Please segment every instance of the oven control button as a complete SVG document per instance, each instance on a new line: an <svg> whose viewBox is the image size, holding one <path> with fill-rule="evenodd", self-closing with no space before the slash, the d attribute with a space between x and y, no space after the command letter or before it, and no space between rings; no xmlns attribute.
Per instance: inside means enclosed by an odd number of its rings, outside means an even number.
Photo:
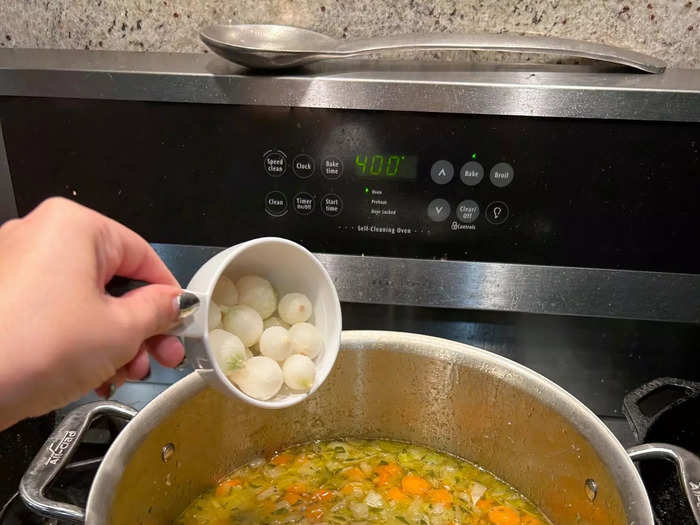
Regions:
<svg viewBox="0 0 700 525"><path fill-rule="evenodd" d="M339 158L335 157L328 157L324 159L321 168L321 172L324 177L329 180L333 180L337 179L341 177L343 173L343 166L342 162Z"/></svg>
<svg viewBox="0 0 700 525"><path fill-rule="evenodd" d="M284 152L277 150L270 150L264 154L263 158L265 171L270 177L280 177L286 172L287 166L287 158Z"/></svg>
<svg viewBox="0 0 700 525"><path fill-rule="evenodd" d="M338 195L334 194L327 194L322 198L321 205L322 212L326 215L330 217L334 217L338 215L342 212L343 206L342 199Z"/></svg>
<svg viewBox="0 0 700 525"><path fill-rule="evenodd" d="M509 209L506 203L499 201L495 201L490 203L487 207L485 212L486 218L491 224L498 225L502 224L508 219L509 215Z"/></svg>
<svg viewBox="0 0 700 525"><path fill-rule="evenodd" d="M454 168L452 164L448 161L444 160L438 160L432 165L430 174L432 181L439 185L443 185L449 183L452 179L454 175Z"/></svg>
<svg viewBox="0 0 700 525"><path fill-rule="evenodd" d="M514 171L511 165L505 162L501 162L493 166L490 172L490 180L493 185L497 187L506 187L513 181L514 175Z"/></svg>
<svg viewBox="0 0 700 525"><path fill-rule="evenodd" d="M459 175L462 182L468 186L475 186L479 184L483 178L484 174L484 168L479 162L471 161L466 163L461 167Z"/></svg>
<svg viewBox="0 0 700 525"><path fill-rule="evenodd" d="M464 200L457 205L456 213L457 219L461 222L465 224L471 224L478 218L480 211L479 205L475 201L471 200Z"/></svg>
<svg viewBox="0 0 700 525"><path fill-rule="evenodd" d="M431 201L428 206L427 211L428 216L432 221L437 222L441 222L445 220L450 216L451 210L449 203L446 200L438 198Z"/></svg>
<svg viewBox="0 0 700 525"><path fill-rule="evenodd" d="M311 194L304 192L299 192L294 196L293 203L293 208L296 213L302 215L308 215L313 212L315 204L313 196Z"/></svg>
<svg viewBox="0 0 700 525"><path fill-rule="evenodd" d="M288 208L287 198L281 191L272 191L267 194L265 198L265 211L270 215L274 217L279 217L285 214Z"/></svg>
<svg viewBox="0 0 700 525"><path fill-rule="evenodd" d="M294 159L292 163L293 170L296 176L301 179L305 179L309 178L313 174L315 166L313 158L309 155L305 154L298 154Z"/></svg>

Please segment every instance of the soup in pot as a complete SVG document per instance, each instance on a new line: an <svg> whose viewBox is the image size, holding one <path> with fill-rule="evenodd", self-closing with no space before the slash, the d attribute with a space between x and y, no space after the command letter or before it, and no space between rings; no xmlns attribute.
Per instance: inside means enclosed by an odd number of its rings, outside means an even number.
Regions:
<svg viewBox="0 0 700 525"><path fill-rule="evenodd" d="M233 472L190 504L175 521L176 525L281 524L338 524L342 525L376 523L399 525L549 525L547 518L528 500L513 488L490 473L467 461L419 446L382 440L349 440L318 442L292 447L267 459L259 458Z"/></svg>

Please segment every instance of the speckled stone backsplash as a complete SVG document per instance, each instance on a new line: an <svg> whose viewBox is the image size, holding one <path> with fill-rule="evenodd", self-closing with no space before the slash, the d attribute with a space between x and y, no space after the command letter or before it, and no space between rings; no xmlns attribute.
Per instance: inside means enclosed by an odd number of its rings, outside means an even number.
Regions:
<svg viewBox="0 0 700 525"><path fill-rule="evenodd" d="M288 24L314 29L339 38L351 38L410 31L493 32L526 32L594 41L626 47L654 55L677 67L700 68L700 1L673 0L655 1L593 0L587 1L565 0L437 0L433 2L421 2L417 0L205 0L0 0L0 46L9 47L65 48L149 51L206 52L198 37L198 28L213 22L264 23ZM480 54L476 60L527 60L516 55ZM474 60L476 54L459 55L460 59ZM442 54L446 59L454 58L455 54Z"/></svg>

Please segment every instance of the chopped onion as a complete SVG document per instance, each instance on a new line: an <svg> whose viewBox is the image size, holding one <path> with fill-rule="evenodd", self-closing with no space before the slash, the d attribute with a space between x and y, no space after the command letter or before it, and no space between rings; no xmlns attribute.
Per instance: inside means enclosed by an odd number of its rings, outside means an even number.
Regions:
<svg viewBox="0 0 700 525"><path fill-rule="evenodd" d="M257 457L255 458L249 462L249 466L252 468L258 468L265 464L266 463L265 458L261 457Z"/></svg>
<svg viewBox="0 0 700 525"><path fill-rule="evenodd" d="M366 503L356 502L350 502L348 505L354 517L359 518L367 518L369 514L369 508Z"/></svg>
<svg viewBox="0 0 700 525"><path fill-rule="evenodd" d="M270 282L258 276L253 275L249 275L240 278L236 283L236 287L239 295L238 299L240 304L245 304L251 307L257 311L264 320L273 314L277 307L277 296Z"/></svg>
<svg viewBox="0 0 700 525"><path fill-rule="evenodd" d="M283 375L285 383L288 387L294 390L308 391L313 386L316 372L316 367L313 361L307 356L299 354L293 354L287 358L282 366Z"/></svg>
<svg viewBox="0 0 700 525"><path fill-rule="evenodd" d="M281 319L290 324L294 324L307 321L311 317L312 311L312 304L306 295L299 293L288 293L279 301L278 310Z"/></svg>
<svg viewBox="0 0 700 525"><path fill-rule="evenodd" d="M274 326L264 330L260 338L259 347L261 354L277 361L282 362L289 357L291 350L290 340L287 328L279 326Z"/></svg>
<svg viewBox="0 0 700 525"><path fill-rule="evenodd" d="M221 311L217 304L212 301L210 304L208 315L208 328L210 331L221 327L222 315Z"/></svg>
<svg viewBox="0 0 700 525"><path fill-rule="evenodd" d="M276 493L276 488L275 486L271 486L257 495L257 500L261 501L275 495Z"/></svg>
<svg viewBox="0 0 700 525"><path fill-rule="evenodd" d="M372 470L372 468L369 464L365 462L361 462L359 466L359 467L365 475L367 475L371 474Z"/></svg>
<svg viewBox="0 0 700 525"><path fill-rule="evenodd" d="M289 330L289 334L292 353L305 355L312 359L316 358L321 352L323 345L323 340L319 331L313 324L303 322L293 325Z"/></svg>
<svg viewBox="0 0 700 525"><path fill-rule="evenodd" d="M239 294L235 285L232 280L227 277L222 275L217 282L212 295L213 301L219 305L234 306L238 304Z"/></svg>
<svg viewBox="0 0 700 525"><path fill-rule="evenodd" d="M243 342L245 346L250 347L258 341L262 332L262 320L258 312L249 306L245 305L238 305L233 307L224 315L223 322L224 329L238 336Z"/></svg>
<svg viewBox="0 0 700 525"><path fill-rule="evenodd" d="M368 492L368 493L364 501L364 503L370 507L375 508L382 508L384 504L382 497L380 494L372 490Z"/></svg>
<svg viewBox="0 0 700 525"><path fill-rule="evenodd" d="M221 329L214 329L209 334L209 342L210 348L216 360L225 375L241 367L247 358L246 353L246 349L242 341L235 335Z"/></svg>
<svg viewBox="0 0 700 525"><path fill-rule="evenodd" d="M256 399L265 400L269 399L278 393L283 383L283 377L281 369L275 360L263 356L254 356L247 360L242 367L230 373L228 377L246 394Z"/></svg>
<svg viewBox="0 0 700 525"><path fill-rule="evenodd" d="M477 503L481 498L488 488L477 482L473 482L470 487L470 493L472 505L476 506Z"/></svg>

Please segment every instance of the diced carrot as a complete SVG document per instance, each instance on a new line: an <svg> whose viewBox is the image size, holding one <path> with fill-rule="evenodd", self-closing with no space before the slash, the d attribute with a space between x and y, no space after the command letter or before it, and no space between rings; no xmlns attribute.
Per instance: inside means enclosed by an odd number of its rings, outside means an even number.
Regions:
<svg viewBox="0 0 700 525"><path fill-rule="evenodd" d="M275 455L271 458L270 462L276 466L288 464L294 460L294 456L288 453L283 453Z"/></svg>
<svg viewBox="0 0 700 525"><path fill-rule="evenodd" d="M484 497L483 497L477 502L476 506L482 513L486 512L490 509L493 504L493 501L488 498Z"/></svg>
<svg viewBox="0 0 700 525"><path fill-rule="evenodd" d="M376 476L374 481L377 486L383 486L389 484L392 479L400 476L403 472L400 466L394 463L389 463L385 465L379 465L374 469Z"/></svg>
<svg viewBox="0 0 700 525"><path fill-rule="evenodd" d="M391 487L387 493L387 497L392 500L395 501L402 501L408 499L406 495L402 490L397 487Z"/></svg>
<svg viewBox="0 0 700 525"><path fill-rule="evenodd" d="M521 522L519 514L516 510L506 506L501 505L490 508L488 515L489 519L494 525L521 525Z"/></svg>
<svg viewBox="0 0 700 525"><path fill-rule="evenodd" d="M527 513L526 513L521 516L521 525L543 525L541 520L540 520L531 514Z"/></svg>
<svg viewBox="0 0 700 525"><path fill-rule="evenodd" d="M313 497L314 501L326 502L331 500L334 499L335 495L332 491L326 490L319 490L315 492L314 491Z"/></svg>
<svg viewBox="0 0 700 525"><path fill-rule="evenodd" d="M426 492L430 488L430 484L424 479L414 474L408 474L402 479L401 484L404 491L409 494L416 495L420 495Z"/></svg>
<svg viewBox="0 0 700 525"><path fill-rule="evenodd" d="M294 483L286 489L288 493L289 492L300 494L306 491L306 486L302 483Z"/></svg>
<svg viewBox="0 0 700 525"><path fill-rule="evenodd" d="M224 497L229 495L233 487L237 487L242 485L242 481L238 478L232 478L221 481L217 486L215 493L216 497Z"/></svg>
<svg viewBox="0 0 700 525"><path fill-rule="evenodd" d="M307 508L305 512L305 516L307 520L314 522L320 521L323 517L324 513L324 509L319 505L312 505Z"/></svg>
<svg viewBox="0 0 700 525"><path fill-rule="evenodd" d="M285 501L291 505L295 504L299 501L300 497L301 496L297 493L291 492L286 492L284 498Z"/></svg>
<svg viewBox="0 0 700 525"><path fill-rule="evenodd" d="M365 475L362 470L357 467L351 467L344 470L343 473L344 476L353 481L360 481L365 479Z"/></svg>
<svg viewBox="0 0 700 525"><path fill-rule="evenodd" d="M438 489L433 489L428 491L427 495L429 499L432 503L441 503L445 505L450 505L453 500L452 496L449 491L443 488Z"/></svg>

